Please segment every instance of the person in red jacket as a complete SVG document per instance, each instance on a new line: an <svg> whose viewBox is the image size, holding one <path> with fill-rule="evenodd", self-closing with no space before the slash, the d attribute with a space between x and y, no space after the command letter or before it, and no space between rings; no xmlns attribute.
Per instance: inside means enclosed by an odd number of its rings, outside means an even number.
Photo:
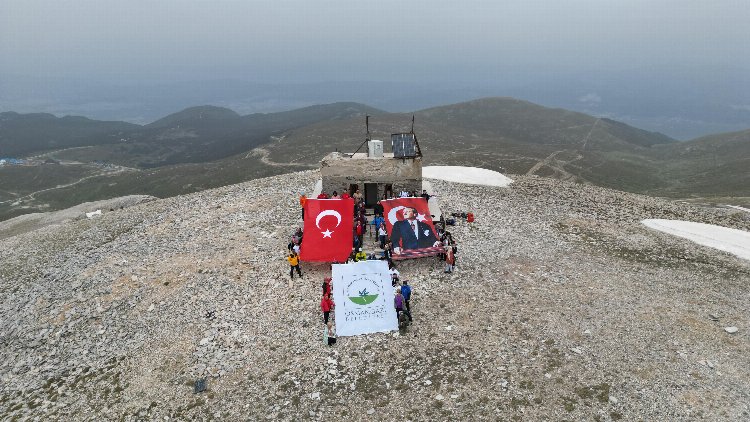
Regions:
<svg viewBox="0 0 750 422"><path fill-rule="evenodd" d="M330 312L333 308L334 310L335 305L329 294L325 294L321 300L321 309L323 313L324 324L328 324Z"/></svg>
<svg viewBox="0 0 750 422"><path fill-rule="evenodd" d="M358 242L359 247L362 247L363 243L364 227L359 220L358 222L357 220L355 228L355 232L359 240L359 244Z"/></svg>
<svg viewBox="0 0 750 422"><path fill-rule="evenodd" d="M323 291L322 290L322 295L331 294L331 284L332 278L330 277L325 277L324 280L322 287Z"/></svg>
<svg viewBox="0 0 750 422"><path fill-rule="evenodd" d="M321 191L321 192L317 197L317 199L328 199L328 195L323 191Z"/></svg>

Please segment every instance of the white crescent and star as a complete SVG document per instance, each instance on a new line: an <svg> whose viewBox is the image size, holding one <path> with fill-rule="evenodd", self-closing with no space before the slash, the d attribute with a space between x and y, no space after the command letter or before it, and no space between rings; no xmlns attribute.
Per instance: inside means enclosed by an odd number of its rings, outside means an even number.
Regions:
<svg viewBox="0 0 750 422"><path fill-rule="evenodd" d="M388 212L388 219L392 226L393 225L398 221L397 215L397 212L408 207L402 206L398 206L393 208ZM416 220L423 222L427 220L425 214L417 213Z"/></svg>
<svg viewBox="0 0 750 422"><path fill-rule="evenodd" d="M398 211L407 207L404 206L399 206L392 208L388 213L388 219L392 226L398 221L398 219L396 215Z"/></svg>
<svg viewBox="0 0 750 422"><path fill-rule="evenodd" d="M316 225L320 230L320 222L323 217L329 216L333 216L337 218L337 223L335 228L340 225L342 219L340 213L335 210L324 210L317 215L316 220ZM332 233L334 233L327 229L325 231L321 231L323 238L331 238Z"/></svg>

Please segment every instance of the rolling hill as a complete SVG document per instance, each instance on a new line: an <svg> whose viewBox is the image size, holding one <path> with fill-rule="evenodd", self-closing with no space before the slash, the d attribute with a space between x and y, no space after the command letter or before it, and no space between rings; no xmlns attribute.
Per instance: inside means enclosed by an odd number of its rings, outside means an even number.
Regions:
<svg viewBox="0 0 750 422"><path fill-rule="evenodd" d="M369 113L372 138L387 141L391 133L410 130L412 113L388 113L357 103L333 103L277 113L241 115L223 107L205 106L188 108L143 126L112 122L97 122L82 118L58 118L48 115L21 115L6 112L0 128L0 139L10 139L9 134L23 132L30 141L24 148L39 160L53 158L62 164L0 168L0 220L25 213L65 208L82 202L134 194L169 197L261 177L318 167L319 159L332 150L352 152L365 140L364 115ZM561 109L551 109L514 98L488 98L416 111L415 129L427 164L477 166L512 174L528 174L592 184L627 191L682 198L734 197L737 205L749 205L748 160L750 153L749 131L716 135L680 143L662 134L639 129L612 120ZM42 129L52 123L68 125L66 148L58 149Z"/></svg>

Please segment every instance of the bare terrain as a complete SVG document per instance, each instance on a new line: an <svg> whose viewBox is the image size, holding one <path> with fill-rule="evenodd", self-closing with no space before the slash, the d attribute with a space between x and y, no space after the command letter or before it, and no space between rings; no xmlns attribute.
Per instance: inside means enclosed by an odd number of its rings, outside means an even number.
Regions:
<svg viewBox="0 0 750 422"><path fill-rule="evenodd" d="M644 218L684 219L749 230L750 214L739 210L693 205L534 176L515 176L510 188L495 188L431 181L444 212L473 211L477 222L460 221L451 229L459 244L457 271L448 276L433 258L400 263L399 272L414 285L413 323L403 335L392 333L340 338L333 349L323 345L319 304L320 284L329 267L302 263L304 278L290 281L284 255L289 234L300 224L297 193L310 190L319 176L316 170L277 176L107 211L100 218L71 220L0 240L0 319L0 419L88 420L307 420L747 420L750 416L750 262L645 228L639 221ZM206 377L208 390L194 394L194 381ZM733 335L724 330L731 325L739 329Z"/></svg>

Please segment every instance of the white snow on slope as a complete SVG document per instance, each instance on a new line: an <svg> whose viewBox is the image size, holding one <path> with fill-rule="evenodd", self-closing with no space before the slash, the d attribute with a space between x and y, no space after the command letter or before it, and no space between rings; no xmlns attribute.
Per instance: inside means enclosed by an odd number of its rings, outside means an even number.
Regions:
<svg viewBox="0 0 750 422"><path fill-rule="evenodd" d="M642 221L643 224L649 227L660 231L691 240L701 245L710 247L730 253L742 258L750 260L750 232L713 225L700 223L676 220L652 219L647 219Z"/></svg>
<svg viewBox="0 0 750 422"><path fill-rule="evenodd" d="M480 185L506 187L514 181L498 172L490 170L474 167L452 166L427 166L422 168L422 174L423 178L436 179L452 182Z"/></svg>

